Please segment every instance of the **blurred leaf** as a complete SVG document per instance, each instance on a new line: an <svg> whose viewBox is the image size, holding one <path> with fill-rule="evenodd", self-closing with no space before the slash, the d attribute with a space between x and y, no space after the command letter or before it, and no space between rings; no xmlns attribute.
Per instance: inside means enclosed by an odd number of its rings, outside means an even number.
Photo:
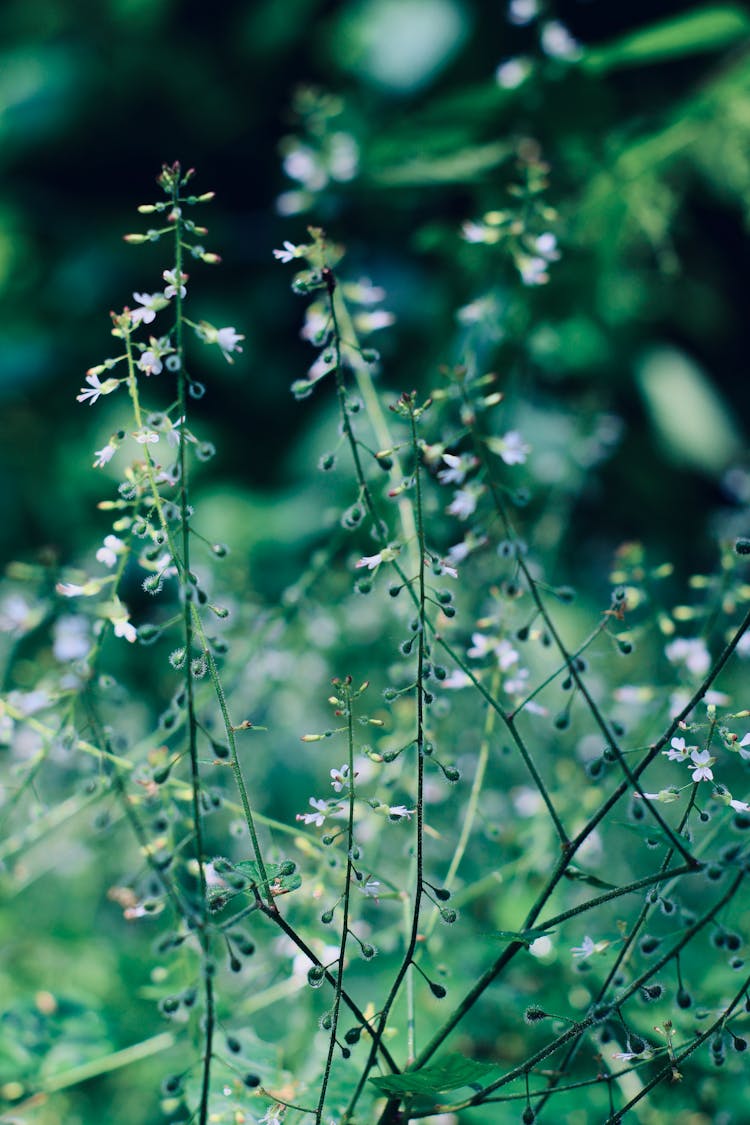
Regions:
<svg viewBox="0 0 750 1125"><path fill-rule="evenodd" d="M476 180L485 172L495 167L509 156L511 149L507 142L494 142L488 144L455 150L443 156L419 156L400 165L382 168L372 172L371 176L377 183L393 186L409 186L440 183L464 183ZM374 168L379 167L373 162Z"/></svg>
<svg viewBox="0 0 750 1125"><path fill-rule="evenodd" d="M554 930L529 928L521 931L503 930L493 931L492 936L507 941L520 942L528 948L538 939L555 932Z"/></svg>
<svg viewBox="0 0 750 1125"><path fill-rule="evenodd" d="M385 1095L406 1095L413 1094L431 1096L443 1091L455 1089L477 1082L482 1082L499 1069L495 1064L481 1062L469 1059L459 1054L446 1054L431 1064L414 1071L408 1071L398 1075L391 1075L371 1079L372 1083Z"/></svg>
<svg viewBox="0 0 750 1125"><path fill-rule="evenodd" d="M750 17L747 12L735 5L709 7L698 11L688 12L649 27L629 33L609 45L586 52L581 64L589 70L601 72L621 67L655 63L685 55L720 49L728 46L750 35Z"/></svg>
<svg viewBox="0 0 750 1125"><path fill-rule="evenodd" d="M693 360L675 349L663 347L652 350L643 357L636 372L638 384L651 420L666 454L671 460L708 472L720 472L742 447L739 434L731 412L717 389Z"/></svg>

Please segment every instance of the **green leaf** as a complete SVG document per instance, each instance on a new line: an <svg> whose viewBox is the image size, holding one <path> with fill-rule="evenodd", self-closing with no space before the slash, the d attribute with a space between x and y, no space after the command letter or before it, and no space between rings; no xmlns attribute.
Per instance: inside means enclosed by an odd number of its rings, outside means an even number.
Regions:
<svg viewBox="0 0 750 1125"><path fill-rule="evenodd" d="M447 1054L442 1056L433 1063L414 1071L406 1071L397 1075L382 1076L370 1079L380 1092L389 1096L407 1096L411 1095L432 1096L444 1091L483 1082L500 1068L495 1064L481 1062L469 1059L459 1054Z"/></svg>
<svg viewBox="0 0 750 1125"><path fill-rule="evenodd" d="M686 55L721 49L750 35L750 16L740 7L733 5L712 6L695 11L687 12L648 27L634 31L605 46L586 52L580 64L589 70L603 72L620 67L649 64Z"/></svg>
<svg viewBox="0 0 750 1125"><path fill-rule="evenodd" d="M617 889L617 885L604 880L571 864L566 869L564 873L565 878L572 881L579 881L603 890L610 890Z"/></svg>
<svg viewBox="0 0 750 1125"><path fill-rule="evenodd" d="M265 885L270 885L273 894L277 895L289 893L299 888L302 882L301 877L294 873L286 873L289 869L289 864L281 864L265 863L265 870L268 882L264 884L257 865L255 861L241 861L233 865L249 880L251 886L263 889Z"/></svg>
<svg viewBox="0 0 750 1125"><path fill-rule="evenodd" d="M535 941L539 938L554 933L555 930L529 928L521 931L509 931L505 930L493 931L492 936L503 940L520 942L528 948Z"/></svg>

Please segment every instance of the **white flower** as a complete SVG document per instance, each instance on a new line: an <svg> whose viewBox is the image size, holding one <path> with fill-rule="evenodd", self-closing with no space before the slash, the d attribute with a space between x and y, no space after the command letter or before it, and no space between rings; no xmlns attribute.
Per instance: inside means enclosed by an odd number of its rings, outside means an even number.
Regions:
<svg viewBox="0 0 750 1125"><path fill-rule="evenodd" d="M391 806L388 810L390 818L396 820L405 819L409 820L416 810L414 809L409 810L405 805L400 805L398 806Z"/></svg>
<svg viewBox="0 0 750 1125"><path fill-rule="evenodd" d="M580 58L582 54L581 45L561 22L556 20L551 20L544 24L541 31L541 47L548 56L569 61L574 61Z"/></svg>
<svg viewBox="0 0 750 1125"><path fill-rule="evenodd" d="M137 631L130 621L125 616L112 621L115 636L123 638L133 644L137 638Z"/></svg>
<svg viewBox="0 0 750 1125"><path fill-rule="evenodd" d="M460 669L454 669L442 682L441 687L453 690L458 690L462 688L470 686L473 682L467 673Z"/></svg>
<svg viewBox="0 0 750 1125"><path fill-rule="evenodd" d="M360 888L361 892L367 896L377 899L380 885L380 882L371 878L368 878L364 886Z"/></svg>
<svg viewBox="0 0 750 1125"><path fill-rule="evenodd" d="M438 479L444 484L461 484L465 478L466 473L461 456L444 453L442 459L449 468L437 472Z"/></svg>
<svg viewBox="0 0 750 1125"><path fill-rule="evenodd" d="M670 744L671 749L667 751L662 751L670 760L683 761L687 759L693 749L697 749L697 747L687 747L684 738L673 737Z"/></svg>
<svg viewBox="0 0 750 1125"><path fill-rule="evenodd" d="M698 782L702 780L713 780L713 773L710 767L716 760L707 749L702 751L696 749L692 751L690 756L694 764L689 767L693 772L692 778L694 782Z"/></svg>
<svg viewBox="0 0 750 1125"><path fill-rule="evenodd" d="M344 284L344 288L345 296L350 300L361 305L371 306L377 304L386 298L386 291L382 287L374 286L369 278L364 277L355 282L349 282Z"/></svg>
<svg viewBox="0 0 750 1125"><path fill-rule="evenodd" d="M273 256L282 263L288 263L298 257L300 257L306 248L297 246L288 241L284 241L283 245L283 249L273 249Z"/></svg>
<svg viewBox="0 0 750 1125"><path fill-rule="evenodd" d="M398 555L400 549L397 544L396 546L383 548L380 552L372 556L362 556L355 565L357 569L365 567L369 570L374 570L382 563L392 562Z"/></svg>
<svg viewBox="0 0 750 1125"><path fill-rule="evenodd" d="M61 582L56 585L56 592L66 597L71 597L85 596L87 592L86 586L79 585L72 583L65 583Z"/></svg>
<svg viewBox="0 0 750 1125"><path fill-rule="evenodd" d="M219 345L225 358L229 363L233 362L229 354L235 351L241 353L243 349L239 345L240 341L245 339L244 335L238 334L233 327L225 327L217 331L216 341Z"/></svg>
<svg viewBox="0 0 750 1125"><path fill-rule="evenodd" d="M671 803L680 799L680 791L674 787L670 787L654 793L650 793L636 794L636 796L642 796L645 800L656 801L663 803Z"/></svg>
<svg viewBox="0 0 750 1125"><path fill-rule="evenodd" d="M268 1109L262 1118L258 1119L259 1125L281 1125L286 1107L281 1103L276 1103Z"/></svg>
<svg viewBox="0 0 750 1125"><path fill-rule="evenodd" d="M367 567L368 570L373 570L377 568L383 560L380 553L372 556L365 556L359 559L359 561L355 564L355 568Z"/></svg>
<svg viewBox="0 0 750 1125"><path fill-rule="evenodd" d="M139 307L129 311L130 318L132 326L136 326L141 323L146 324L150 324L154 319L160 303L163 299L161 294L134 293L133 298L138 303Z"/></svg>
<svg viewBox="0 0 750 1125"><path fill-rule="evenodd" d="M85 376L86 382L90 384L88 388L81 388L80 393L76 396L76 400L80 402L84 402L88 400L88 405L93 405L101 395L105 395L113 392L119 385L119 380L111 378L105 380L103 384L95 373L89 373Z"/></svg>
<svg viewBox="0 0 750 1125"><path fill-rule="evenodd" d="M462 562L467 558L470 552L470 543L463 541L450 547L447 553L447 556L451 562Z"/></svg>
<svg viewBox="0 0 750 1125"><path fill-rule="evenodd" d="M447 575L455 579L458 579L458 572L456 568L447 563L442 560L438 560L434 565L436 572L439 576Z"/></svg>
<svg viewBox="0 0 750 1125"><path fill-rule="evenodd" d="M164 270L162 276L164 280L168 283L164 291L164 296L167 300L173 298L178 293L178 284L175 270ZM184 283L188 278L188 274L182 273L180 275L179 294L182 299L186 296L186 287Z"/></svg>
<svg viewBox="0 0 750 1125"><path fill-rule="evenodd" d="M104 540L104 544L96 553L96 559L109 568L114 567L117 561L117 557L125 548L125 544L117 537L113 535L107 535Z"/></svg>
<svg viewBox="0 0 750 1125"><path fill-rule="evenodd" d="M521 694L527 690L530 673L529 669L520 668L515 671L514 676L505 681L503 685L504 691L510 694Z"/></svg>
<svg viewBox="0 0 750 1125"><path fill-rule="evenodd" d="M490 437L487 441L488 448L496 455L500 457L506 465L524 464L530 451L531 447L525 443L519 431L512 430L500 437Z"/></svg>
<svg viewBox="0 0 750 1125"><path fill-rule="evenodd" d="M330 318L322 306L310 305L306 311L304 324L300 332L301 337L312 343L320 344L327 335L327 331L330 325Z"/></svg>
<svg viewBox="0 0 750 1125"><path fill-rule="evenodd" d="M335 792L340 792L346 786L348 786L348 780L349 768L348 764L344 764L337 770L332 768L329 772L332 779L331 784Z"/></svg>
<svg viewBox="0 0 750 1125"><path fill-rule="evenodd" d="M495 80L502 89L515 89L521 85L530 74L532 67L531 61L523 57L508 58L500 63L495 70Z"/></svg>
<svg viewBox="0 0 750 1125"><path fill-rule="evenodd" d="M92 467L102 467L110 461L116 451L116 446L110 442L104 447L101 450L95 451L95 460Z"/></svg>
<svg viewBox="0 0 750 1125"><path fill-rule="evenodd" d="M741 757L745 760L750 760L750 749L745 749L746 747L750 747L750 731L738 742L738 751Z"/></svg>
<svg viewBox="0 0 750 1125"><path fill-rule="evenodd" d="M140 358L137 363L137 367L144 372L148 376L161 373L163 367L160 356L152 350L148 349L141 353Z"/></svg>
<svg viewBox="0 0 750 1125"><path fill-rule="evenodd" d="M750 812L750 804L737 800L731 799L728 803L731 808L736 811L741 812Z"/></svg>
<svg viewBox="0 0 750 1125"><path fill-rule="evenodd" d="M463 521L473 514L476 509L477 501L477 494L474 490L464 489L456 491L452 502L447 509L448 513L456 516Z"/></svg>
<svg viewBox="0 0 750 1125"><path fill-rule="evenodd" d="M476 659L480 659L487 655L492 649L493 643L491 639L482 633L477 632L472 634L471 638L472 642L472 647L467 650L467 655L472 658Z"/></svg>
<svg viewBox="0 0 750 1125"><path fill-rule="evenodd" d="M11 594L0 604L0 631L11 633L20 634L26 631L36 623L34 611L20 594Z"/></svg>
<svg viewBox="0 0 750 1125"><path fill-rule="evenodd" d="M328 806L327 801L310 798L309 803L314 811L310 813L297 814L296 819L307 824L313 824L317 827L323 826L328 810Z"/></svg>
<svg viewBox="0 0 750 1125"><path fill-rule="evenodd" d="M506 639L502 639L495 647L494 651L497 658L500 669L505 671L514 664L518 662L519 655L510 642Z"/></svg>
<svg viewBox="0 0 750 1125"><path fill-rule="evenodd" d="M65 614L58 618L54 627L53 654L58 661L65 662L78 660L86 657L90 647L89 624L85 617L77 615Z"/></svg>
<svg viewBox="0 0 750 1125"><path fill-rule="evenodd" d="M590 936L585 936L582 942L581 946L571 948L571 952L574 958L585 959L595 952L596 944Z"/></svg>
<svg viewBox="0 0 750 1125"><path fill-rule="evenodd" d="M703 640L696 638L691 639L685 638L677 638L665 646L665 655L671 664L683 664L694 676L704 676L710 666L710 655Z"/></svg>
<svg viewBox="0 0 750 1125"><path fill-rule="evenodd" d="M477 463L477 459L471 455L456 455L445 453L441 458L449 468L440 470L437 475L439 481L444 485L453 484L462 484L467 474Z"/></svg>
<svg viewBox="0 0 750 1125"><path fill-rule="evenodd" d="M538 14L538 0L510 0L508 7L508 19L513 25L521 26L530 23Z"/></svg>
<svg viewBox="0 0 750 1125"><path fill-rule="evenodd" d="M484 224L477 223L468 219L462 224L461 231L461 235L466 242L473 243L483 243L487 241L488 229Z"/></svg>
<svg viewBox="0 0 750 1125"><path fill-rule="evenodd" d="M395 315L391 312L382 309L356 313L353 319L356 329L361 333L367 333L391 326L396 320Z"/></svg>

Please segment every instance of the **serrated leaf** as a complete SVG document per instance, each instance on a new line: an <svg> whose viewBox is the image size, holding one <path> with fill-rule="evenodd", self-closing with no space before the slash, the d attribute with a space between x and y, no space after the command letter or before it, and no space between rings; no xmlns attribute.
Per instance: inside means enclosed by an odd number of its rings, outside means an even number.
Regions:
<svg viewBox="0 0 750 1125"><path fill-rule="evenodd" d="M660 62L666 59L723 48L750 35L750 16L737 5L709 6L697 11L687 12L647 27L630 32L612 43L589 51L584 55L581 65L590 70L602 72L624 66L641 65Z"/></svg>
<svg viewBox="0 0 750 1125"><path fill-rule="evenodd" d="M528 948L534 942L541 937L548 936L556 931L552 929L530 928L522 931L509 931L505 930L493 931L492 936L503 940L520 942Z"/></svg>
<svg viewBox="0 0 750 1125"><path fill-rule="evenodd" d="M406 1071L398 1075L383 1076L370 1079L380 1092L389 1096L434 1096L442 1092L485 1081L492 1074L496 1073L499 1068L496 1064L482 1062L470 1059L458 1054L447 1054L442 1056L433 1063L414 1071Z"/></svg>

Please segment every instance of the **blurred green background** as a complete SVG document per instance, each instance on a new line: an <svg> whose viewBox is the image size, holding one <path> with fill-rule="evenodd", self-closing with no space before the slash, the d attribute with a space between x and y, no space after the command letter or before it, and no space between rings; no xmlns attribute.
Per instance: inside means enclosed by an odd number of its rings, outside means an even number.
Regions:
<svg viewBox="0 0 750 1125"><path fill-rule="evenodd" d="M300 242L312 220L349 248L348 270L385 286L399 322L380 340L387 386L431 386L438 363L457 360L455 308L492 289L504 337L489 356L506 383L522 376L541 411L553 399L573 414L595 407L616 413L626 426L600 492L591 486L579 503L593 537L646 536L685 565L708 544L707 513L750 493L741 452L749 401L746 376L750 91L747 14L742 6L715 4L574 2L540 5L537 19L511 21L502 4L463 0L224 2L213 7L173 0L107 0L73 5L62 0L7 0L0 13L0 392L3 398L0 458L2 552L10 558L48 547L67 562L92 535L92 501L102 486L79 453L109 434L102 410L81 409L74 401L84 370L110 353L108 311L157 286L163 266L158 250L126 248L119 237L140 225L134 207L155 197L153 180L163 160L197 167L197 187L219 193L205 218L224 266L192 271L199 314L246 333L245 354L231 369L219 359L206 373L212 389L201 406L206 428L222 439L210 478L242 493L294 488L310 461L303 435L329 409L324 394L310 411L293 403L287 388L314 357L298 336L301 308L287 292L288 274L270 256L285 237ZM524 302L511 299L513 276L502 253L460 241L460 223L506 203L514 156L529 138L552 167L549 201L561 211L556 230L563 252L551 286L526 290ZM664 506L690 497L691 520L663 521ZM529 74L518 86L497 68L519 58Z"/></svg>
<svg viewBox="0 0 750 1125"><path fill-rule="evenodd" d="M85 370L111 353L108 311L160 286L160 248L125 246L121 234L145 227L134 207L156 198L155 176L164 160L197 167L196 189L218 192L205 214L221 267L191 269L191 301L199 316L245 333L245 350L233 366L198 350L195 365L209 391L196 407L194 428L218 446L217 458L202 468L194 498L208 535L232 544L228 584L266 607L304 571L315 548L330 535L322 517L353 499L344 475L323 479L311 469L336 436L336 409L328 388L301 405L288 392L315 357L299 334L303 305L289 293L289 269L272 261L283 240L304 241L307 223L321 224L348 248L346 271L385 287L397 324L372 338L383 354L381 384L395 391L434 386L440 364L459 362L464 334L455 309L486 298L494 310L481 345L535 454L527 468L540 526L536 546L554 560L555 581L574 579L601 600L613 551L625 539L643 539L652 561L672 560L680 577L714 564L717 540L748 533L750 496L747 277L750 261L750 21L742 5L595 0L540 4L538 15L480 0L265 0L206 4L163 0L6 0L0 11L0 549L5 559L85 562L110 527L95 502L113 493L117 476L91 470L91 455L118 425L118 405L103 399L93 410L74 402ZM28 830L29 862L6 840L18 902L35 917L35 943L7 916L1 935L18 991L11 1004L18 1055L4 1060L3 1082L41 1058L50 1075L164 1031L153 1002L161 982L151 976L150 935L127 925L101 891L122 879L120 857L100 846L98 815L75 793L75 820L62 848L53 822ZM562 259L552 264L550 285L524 289L503 249L466 243L461 224L507 204L519 153L546 159ZM44 1125L64 1106L66 1124L101 1120L102 1100L118 1099L110 1120L160 1121L153 1069L77 1086L68 1100L40 1110ZM284 653L267 658L274 689L269 725L299 731L324 718L285 683ZM261 773L273 814L290 821L314 789L317 765L304 764L292 792L281 758ZM311 617L298 630L307 681L320 687L331 673L317 649L336 650L338 622ZM60 982L84 1003L45 1013L46 991ZM362 615L360 643L382 643L374 622ZM522 847L543 870L545 847L522 837ZM155 697L172 690L154 680Z"/></svg>

